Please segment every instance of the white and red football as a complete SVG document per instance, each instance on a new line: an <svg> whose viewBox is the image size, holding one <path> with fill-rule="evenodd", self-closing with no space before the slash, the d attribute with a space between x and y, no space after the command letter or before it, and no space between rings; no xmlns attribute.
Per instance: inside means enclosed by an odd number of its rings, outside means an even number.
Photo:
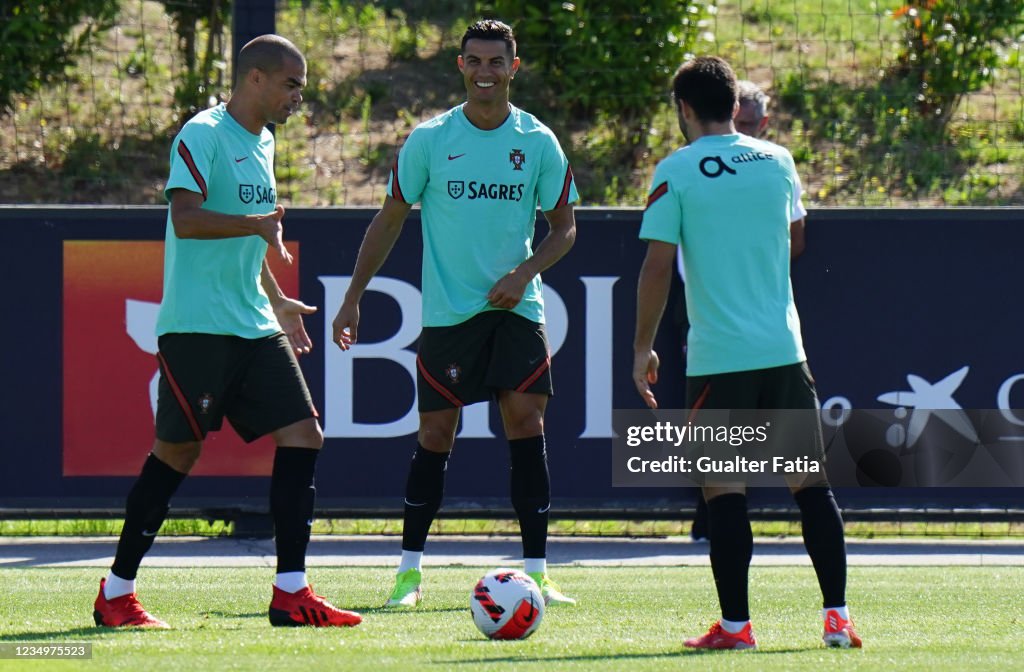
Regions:
<svg viewBox="0 0 1024 672"><path fill-rule="evenodd" d="M485 574L476 584L470 597L470 607L474 622L479 630L489 638L506 640L527 638L539 627L544 613L544 601L539 588L535 581L522 571L500 567Z"/></svg>

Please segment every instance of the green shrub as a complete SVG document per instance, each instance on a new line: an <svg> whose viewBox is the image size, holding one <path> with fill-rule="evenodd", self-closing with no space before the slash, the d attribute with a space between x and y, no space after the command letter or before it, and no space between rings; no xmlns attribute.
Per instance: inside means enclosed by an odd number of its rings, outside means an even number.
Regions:
<svg viewBox="0 0 1024 672"><path fill-rule="evenodd" d="M174 97L182 122L209 106L210 97L220 93L225 84L223 75L226 68L225 32L230 26L231 0L191 0L186 3L179 0L164 0L165 10L172 20L178 40L178 49L182 57L184 68L175 86Z"/></svg>
<svg viewBox="0 0 1024 672"><path fill-rule="evenodd" d="M556 115L586 123L595 121L600 116L615 120L617 141L624 143L623 152L626 156L638 145L643 144L654 114L667 99L672 75L687 55L694 52L699 33L703 30L707 9L704 5L683 0L651 0L642 4L632 0L617 0L564 2L560 0L495 0L481 5L481 13L499 18L513 25L524 64L533 85L528 91L518 90L516 96L529 96Z"/></svg>
<svg viewBox="0 0 1024 672"><path fill-rule="evenodd" d="M889 74L889 80L909 82L918 112L937 131L944 130L963 96L983 88L993 77L1000 65L1000 51L1012 45L1024 20L1024 7L1019 0L913 0L893 12L893 17L904 24L904 46Z"/></svg>
<svg viewBox="0 0 1024 672"><path fill-rule="evenodd" d="M478 16L501 19L514 27L522 64L512 95L516 103L539 115L562 139L575 166L584 202L614 203L625 197L636 203L635 172L649 164L648 150L656 117L668 108L672 76L681 63L697 52L698 39L709 29L708 20L715 4L709 0L652 0L642 3L631 0L576 1L548 0L483 0L477 3Z"/></svg>
<svg viewBox="0 0 1024 672"><path fill-rule="evenodd" d="M66 68L73 66L76 60L102 32L113 26L119 10L119 0L8 0L0 3L0 113L9 110L15 95L31 93L63 76Z"/></svg>

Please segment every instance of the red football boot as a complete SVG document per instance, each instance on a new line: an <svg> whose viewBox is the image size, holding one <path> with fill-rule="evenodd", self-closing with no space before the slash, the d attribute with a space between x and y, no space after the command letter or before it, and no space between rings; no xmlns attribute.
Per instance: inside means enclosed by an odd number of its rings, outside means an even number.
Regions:
<svg viewBox="0 0 1024 672"><path fill-rule="evenodd" d="M730 633L722 628L720 621L716 621L705 635L685 640L684 645L689 648L710 649L727 649L739 650L756 648L756 641L753 635L750 622L738 633Z"/></svg>
<svg viewBox="0 0 1024 672"><path fill-rule="evenodd" d="M862 648L862 641L855 631L852 620L843 619L836 610L828 609L825 615L823 640L827 647L844 648Z"/></svg>
<svg viewBox="0 0 1024 672"><path fill-rule="evenodd" d="M272 626L302 626L309 625L318 627L333 626L355 626L362 622L362 617L355 612L338 609L322 597L315 594L309 585L293 594L280 589L275 585L273 589L273 597L269 610L269 619Z"/></svg>
<svg viewBox="0 0 1024 672"><path fill-rule="evenodd" d="M105 578L100 581L99 593L94 604L94 619L97 626L114 627L133 627L163 629L171 629L167 623L150 615L142 606L138 600L136 594L132 593L107 600L104 594Z"/></svg>

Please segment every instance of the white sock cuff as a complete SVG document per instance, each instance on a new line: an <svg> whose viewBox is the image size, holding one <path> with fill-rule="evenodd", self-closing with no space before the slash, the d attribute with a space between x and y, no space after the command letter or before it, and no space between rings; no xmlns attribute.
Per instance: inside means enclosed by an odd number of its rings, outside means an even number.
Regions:
<svg viewBox="0 0 1024 672"><path fill-rule="evenodd" d="M720 622L723 629L731 634L736 634L742 631L750 621L749 620L743 621L730 621L723 618Z"/></svg>
<svg viewBox="0 0 1024 672"><path fill-rule="evenodd" d="M402 550L401 558L397 573L400 574L411 569L422 570L421 566L423 553L422 551L418 552L412 551Z"/></svg>
<svg viewBox="0 0 1024 672"><path fill-rule="evenodd" d="M136 592L134 579L128 580L117 576L112 571L108 573L104 587L104 595L105 599L109 600Z"/></svg>
<svg viewBox="0 0 1024 672"><path fill-rule="evenodd" d="M847 605L836 607L829 607L822 609L822 619L826 618L829 611L836 611L840 617L844 620L849 620L849 611Z"/></svg>
<svg viewBox="0 0 1024 672"><path fill-rule="evenodd" d="M539 573L543 574L547 572L546 558L524 558L524 571L528 574L532 574Z"/></svg>
<svg viewBox="0 0 1024 672"><path fill-rule="evenodd" d="M281 590L290 593L295 593L309 585L304 571L299 572L288 572L276 574L275 581L275 586Z"/></svg>

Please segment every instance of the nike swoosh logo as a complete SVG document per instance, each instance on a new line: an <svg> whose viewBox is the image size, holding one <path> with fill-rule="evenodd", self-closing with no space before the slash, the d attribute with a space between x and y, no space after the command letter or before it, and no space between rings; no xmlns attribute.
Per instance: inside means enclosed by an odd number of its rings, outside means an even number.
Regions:
<svg viewBox="0 0 1024 672"><path fill-rule="evenodd" d="M454 155L454 156L450 154L448 155L448 159L449 161L457 159L462 157L466 155L463 153L458 155Z"/></svg>
<svg viewBox="0 0 1024 672"><path fill-rule="evenodd" d="M152 531L152 532L145 529L141 531L142 536L148 537L152 537L156 536L157 532L158 531Z"/></svg>
<svg viewBox="0 0 1024 672"><path fill-rule="evenodd" d="M411 502L406 498L404 501L406 505L413 507L421 507L426 505L426 502L416 503Z"/></svg>
<svg viewBox="0 0 1024 672"><path fill-rule="evenodd" d="M549 511L551 504L550 506L550 502L548 505L542 508L537 511L539 513L544 513Z"/></svg>
<svg viewBox="0 0 1024 672"><path fill-rule="evenodd" d="M313 519L309 519L306 524L308 525L306 526L312 527L313 523Z"/></svg>
<svg viewBox="0 0 1024 672"><path fill-rule="evenodd" d="M244 156L246 157L238 158L234 159L236 163L239 163L249 158L248 156Z"/></svg>

